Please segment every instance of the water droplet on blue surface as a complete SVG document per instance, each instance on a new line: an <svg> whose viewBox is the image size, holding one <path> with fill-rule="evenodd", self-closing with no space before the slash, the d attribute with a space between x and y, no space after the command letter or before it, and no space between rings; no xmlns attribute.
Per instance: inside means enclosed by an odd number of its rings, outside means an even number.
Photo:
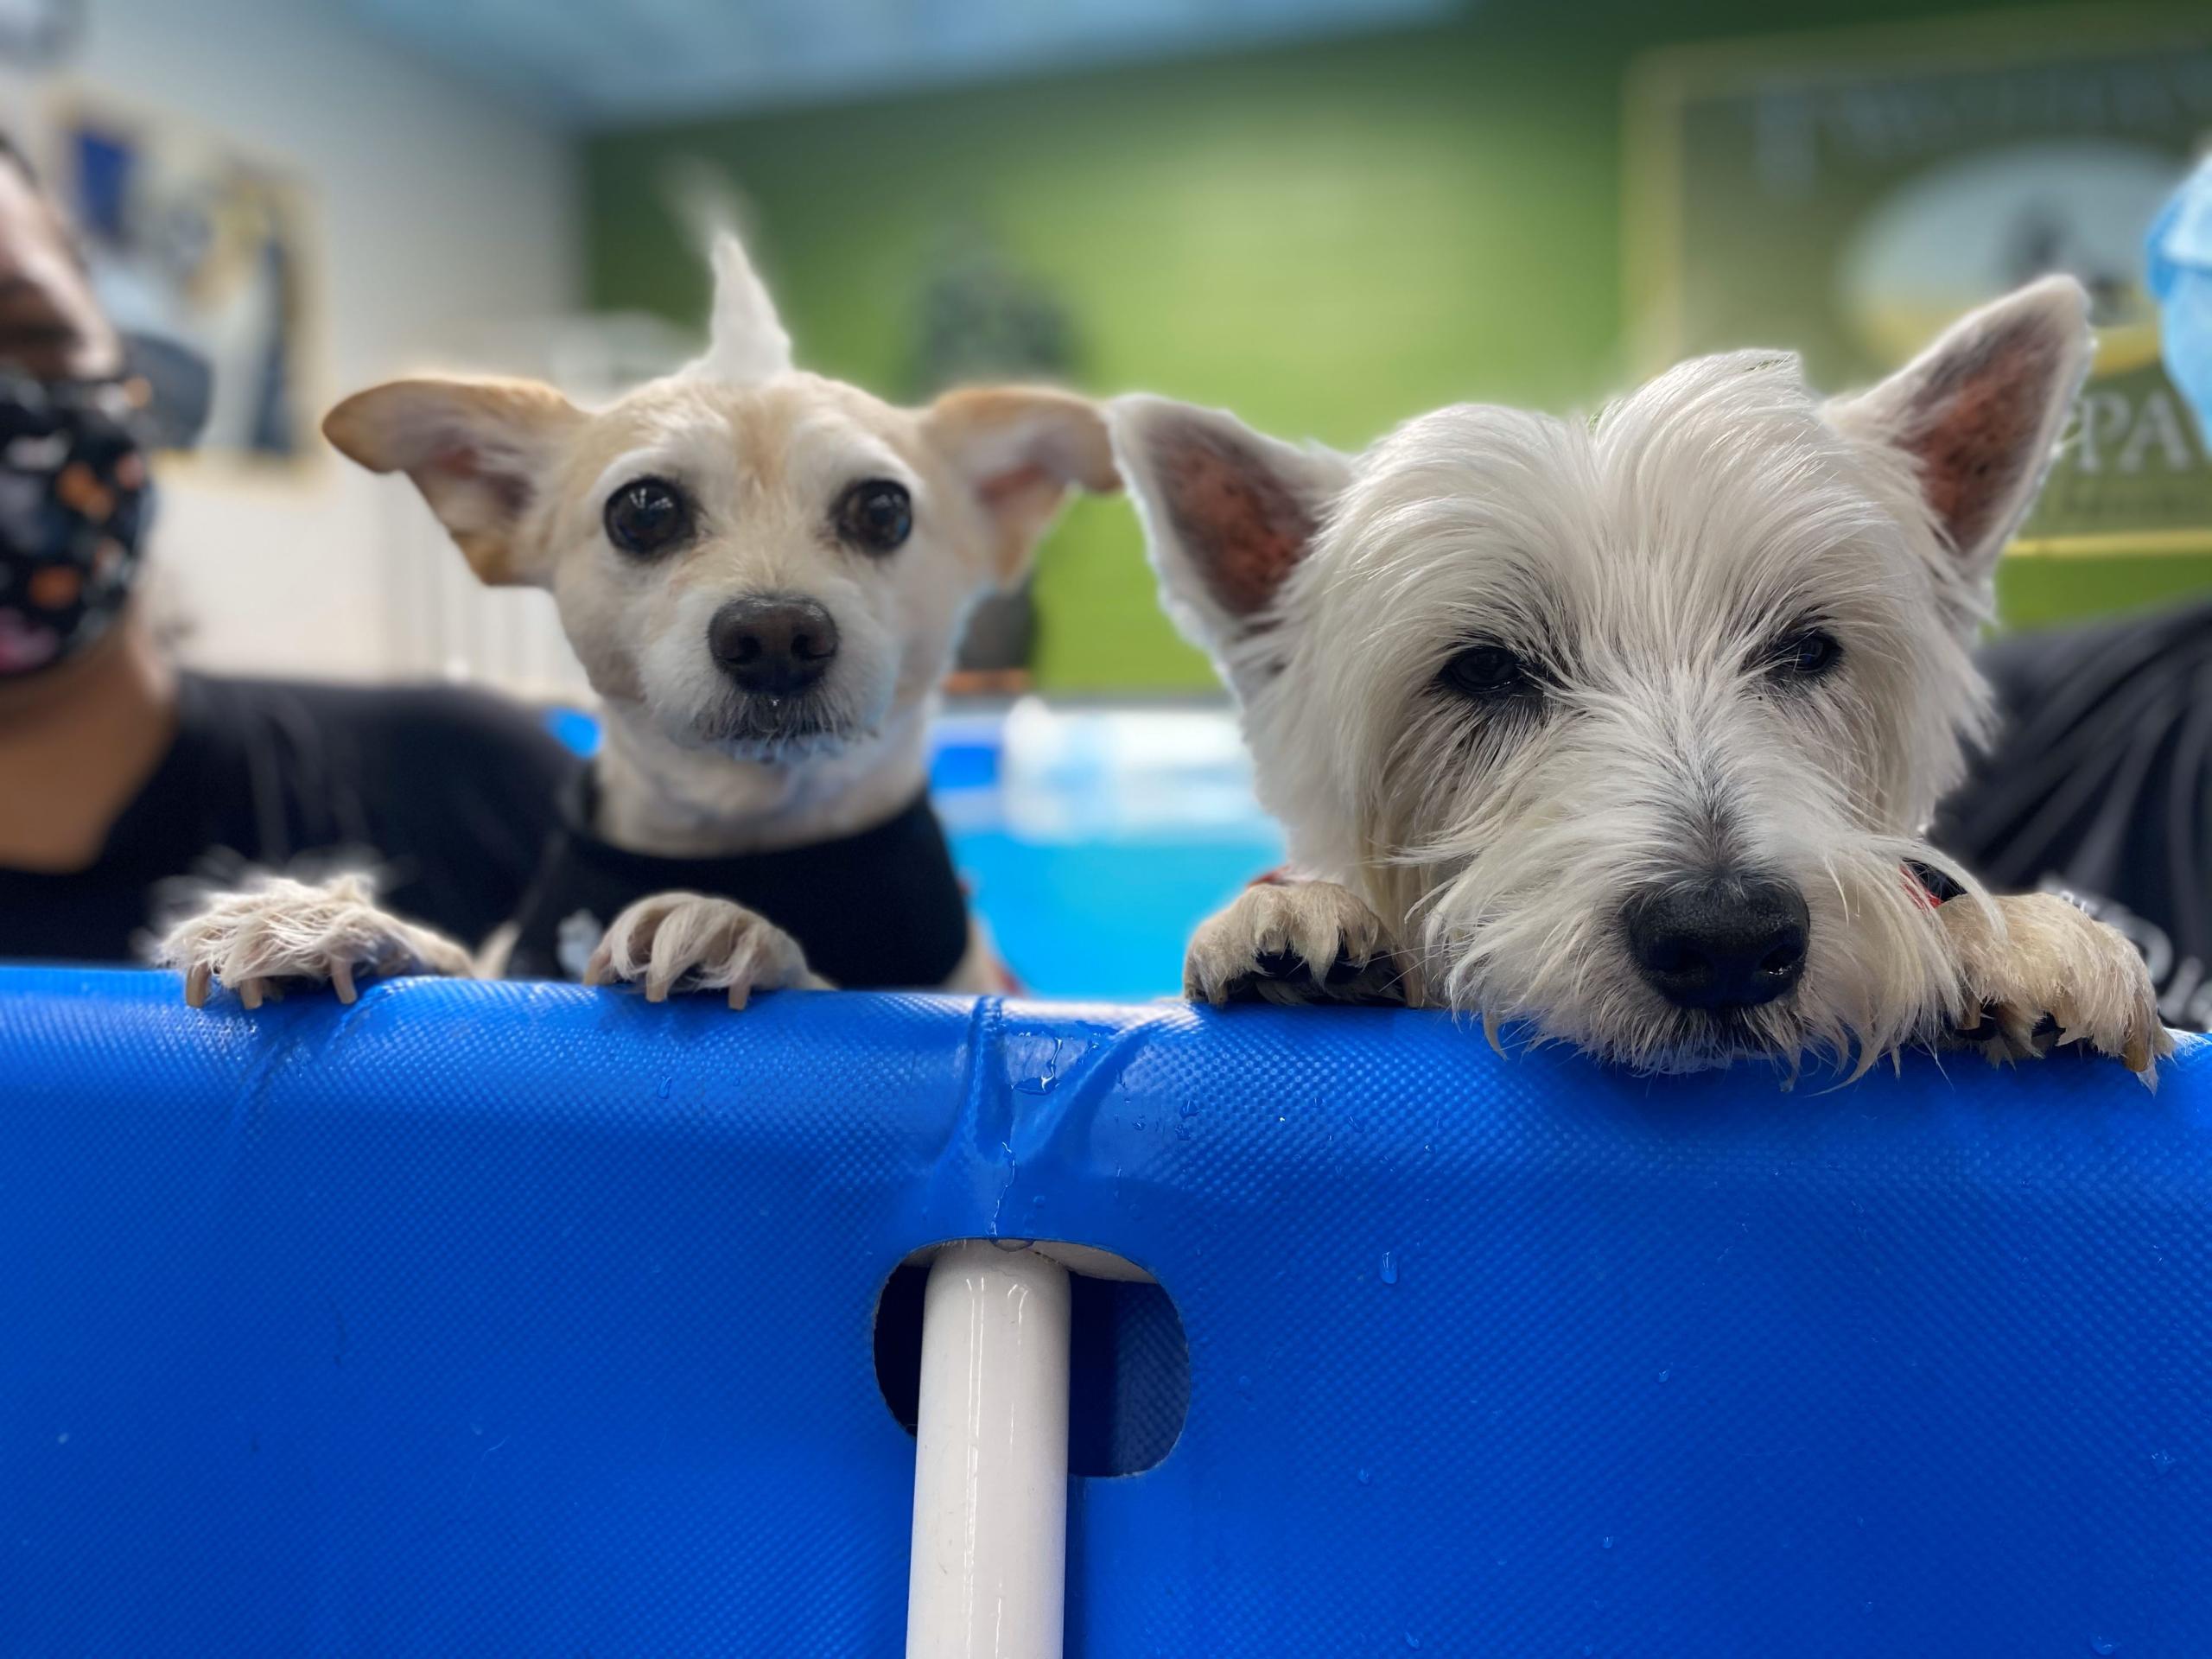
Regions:
<svg viewBox="0 0 2212 1659"><path fill-rule="evenodd" d="M2156 1473L2162 1476L2170 1472L2177 1461L2174 1455L2161 1448L2152 1453L2150 1460Z"/></svg>
<svg viewBox="0 0 2212 1659"><path fill-rule="evenodd" d="M1418 1649L1422 1646L1421 1637L1416 1633L1408 1631L1405 1636L1405 1641L1408 1649Z"/></svg>
<svg viewBox="0 0 2212 1659"><path fill-rule="evenodd" d="M1610 1550L1614 1547L1615 1540L1612 1535L1605 1535L1601 1540L1601 1548Z"/></svg>
<svg viewBox="0 0 2212 1659"><path fill-rule="evenodd" d="M1372 1471L1364 1466L1357 1471L1357 1477L1358 1483L1363 1485L1370 1484L1372 1480Z"/></svg>
<svg viewBox="0 0 2212 1659"><path fill-rule="evenodd" d="M1385 1285L1395 1285L1398 1281L1398 1271L1395 1253L1387 1250L1382 1254L1380 1270L1381 1281Z"/></svg>
<svg viewBox="0 0 2212 1659"><path fill-rule="evenodd" d="M1667 1369L1662 1369L1657 1372L1657 1381L1663 1383L1669 1380L1670 1370Z"/></svg>
<svg viewBox="0 0 2212 1659"><path fill-rule="evenodd" d="M2118 1643L2109 1639L2092 1636L2089 1645L2093 1652L2100 1656L2110 1656L2115 1652Z"/></svg>

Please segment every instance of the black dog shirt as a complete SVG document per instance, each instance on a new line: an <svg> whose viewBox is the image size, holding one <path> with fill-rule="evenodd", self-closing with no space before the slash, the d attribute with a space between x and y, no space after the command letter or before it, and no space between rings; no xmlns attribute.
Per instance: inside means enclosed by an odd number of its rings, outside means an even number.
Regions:
<svg viewBox="0 0 2212 1659"><path fill-rule="evenodd" d="M950 979L969 944L966 902L943 830L925 792L889 821L853 836L798 848L725 857L668 859L614 847L594 834L595 779L587 769L566 794L562 817L517 918L519 931L506 970L509 978L578 979L608 925L631 903L659 893L682 890L728 899L767 918L798 940L813 970L846 988L926 988Z"/></svg>

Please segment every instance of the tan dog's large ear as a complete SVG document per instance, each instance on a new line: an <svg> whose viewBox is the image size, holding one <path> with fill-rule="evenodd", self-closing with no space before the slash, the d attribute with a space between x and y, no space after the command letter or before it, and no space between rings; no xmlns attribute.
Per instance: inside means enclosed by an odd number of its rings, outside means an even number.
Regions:
<svg viewBox="0 0 2212 1659"><path fill-rule="evenodd" d="M1916 471L1923 500L1955 564L1945 575L1947 588L1961 578L1974 590L1987 582L2003 547L2031 507L2056 452L2070 407L2087 372L2094 345L2085 289L2069 276L2044 278L1966 316L1907 366L1866 392L1832 401L1826 412L1832 424L1850 437L1904 453Z"/></svg>
<svg viewBox="0 0 2212 1659"><path fill-rule="evenodd" d="M543 550L530 548L520 532L527 513L546 481L563 441L587 417L552 388L532 382L414 379L393 382L355 394L338 404L325 418L322 431L335 448L374 473L405 472L461 548L479 579L490 585L538 583L543 580Z"/></svg>
<svg viewBox="0 0 2212 1659"><path fill-rule="evenodd" d="M1255 432L1227 413L1148 396L1127 396L1112 400L1109 419L1118 460L1138 509L1166 608L1189 638L1233 670L1238 645L1248 639L1312 545L1332 501L1351 481L1351 461L1320 446L1296 447Z"/></svg>
<svg viewBox="0 0 2212 1659"><path fill-rule="evenodd" d="M1096 404L1077 395L1048 388L968 388L946 394L925 412L923 433L972 492L995 530L991 572L1003 588L1014 588L1026 571L1033 550L1073 486L1099 493L1120 487L1104 418Z"/></svg>

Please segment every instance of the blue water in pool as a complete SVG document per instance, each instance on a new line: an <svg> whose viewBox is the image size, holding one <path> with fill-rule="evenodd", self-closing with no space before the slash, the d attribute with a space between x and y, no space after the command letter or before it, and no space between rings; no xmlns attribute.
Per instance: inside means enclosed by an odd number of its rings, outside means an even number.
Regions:
<svg viewBox="0 0 2212 1659"><path fill-rule="evenodd" d="M1049 845L1025 842L1007 832L983 830L956 835L955 854L1006 962L1027 989L1039 995L1132 1000L1175 994L1179 988L1183 946L1198 922L1222 906L1253 876L1280 861L1280 841L1258 833L1242 842L1097 841Z"/></svg>
<svg viewBox="0 0 2212 1659"><path fill-rule="evenodd" d="M1283 856L1281 834L1252 798L1249 764L1230 715L1223 708L1052 708L1027 699L1009 709L950 714L938 723L931 785L961 870L1007 965L1029 992L1049 996L1136 1000L1177 994L1184 946L1195 925ZM588 716L563 711L552 716L555 731L582 753L596 747L597 728Z"/></svg>

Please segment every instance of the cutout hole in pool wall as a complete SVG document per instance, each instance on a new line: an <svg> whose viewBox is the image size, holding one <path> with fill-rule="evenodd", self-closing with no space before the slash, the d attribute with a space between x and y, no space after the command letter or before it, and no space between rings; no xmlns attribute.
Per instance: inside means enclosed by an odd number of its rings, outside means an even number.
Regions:
<svg viewBox="0 0 2212 1659"><path fill-rule="evenodd" d="M1181 1433L1192 1389L1189 1353L1182 1321L1167 1291L1156 1283L1128 1281L1071 1274L1069 1472L1090 1478L1138 1474L1163 1462ZM873 1338L879 1389L895 1420L912 1435L918 1416L923 1304L929 1266L925 1260L905 1262L892 1273L879 1298Z"/></svg>

